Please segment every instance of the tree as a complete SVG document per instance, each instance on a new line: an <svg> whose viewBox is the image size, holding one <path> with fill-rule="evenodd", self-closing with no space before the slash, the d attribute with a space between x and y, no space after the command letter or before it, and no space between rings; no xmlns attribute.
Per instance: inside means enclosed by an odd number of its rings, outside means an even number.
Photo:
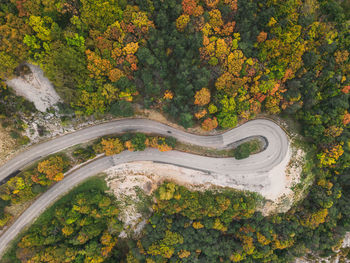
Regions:
<svg viewBox="0 0 350 263"><path fill-rule="evenodd" d="M66 159L65 161L62 156L57 155L49 158L43 161L39 162L37 168L38 172L45 174L47 178L48 179L52 181L59 181L64 178L63 177L63 173L66 169L68 167L68 163Z"/></svg>
<svg viewBox="0 0 350 263"><path fill-rule="evenodd" d="M117 138L113 139L112 138L108 139L102 139L101 143L103 150L107 157L108 156L118 154L124 150L124 147L120 140Z"/></svg>
<svg viewBox="0 0 350 263"><path fill-rule="evenodd" d="M89 83L88 77L87 62L84 54L81 50L77 50L77 48L70 46L63 45L63 43L56 43L54 47L52 44L50 52L46 54L43 58L45 61L43 68L48 78L53 82L56 87L58 92L61 96L65 98L66 104L77 100L77 94L76 88L85 85Z"/></svg>
<svg viewBox="0 0 350 263"><path fill-rule="evenodd" d="M12 75L14 70L18 65L18 64L26 59L28 55L28 47L24 44L23 39L26 35L31 33L31 27L27 24L21 19L15 15L10 12L5 12L6 16L3 17L3 20L0 24L1 45L0 46L0 78L8 77Z"/></svg>
<svg viewBox="0 0 350 263"><path fill-rule="evenodd" d="M216 117L212 118L209 118L205 119L201 125L202 129L207 130L205 131L210 131L214 129L218 126L218 122Z"/></svg>
<svg viewBox="0 0 350 263"><path fill-rule="evenodd" d="M93 28L103 31L110 25L117 20L121 20L123 12L122 11L118 0L113 0L106 2L102 0L81 0L81 19L83 23L88 25Z"/></svg>
<svg viewBox="0 0 350 263"><path fill-rule="evenodd" d="M251 154L259 149L258 144L260 143L253 141L251 142L246 142L241 144L235 149L234 153L234 157L239 160L241 159L248 158Z"/></svg>
<svg viewBox="0 0 350 263"><path fill-rule="evenodd" d="M205 2L208 8L214 8L219 4L219 0L205 0Z"/></svg>
<svg viewBox="0 0 350 263"><path fill-rule="evenodd" d="M223 128L232 128L236 126L237 124L237 115L236 115L233 113L226 113L222 112L216 117L218 117L218 121L219 125Z"/></svg>
<svg viewBox="0 0 350 263"><path fill-rule="evenodd" d="M202 90L197 91L195 95L195 99L194 104L201 106L203 106L209 103L210 101L210 93L209 89L205 88L200 89Z"/></svg>
<svg viewBox="0 0 350 263"><path fill-rule="evenodd" d="M146 143L146 135L141 133L137 133L132 136L131 142L134 150L138 151L142 151L145 150L146 146L145 141Z"/></svg>
<svg viewBox="0 0 350 263"><path fill-rule="evenodd" d="M228 98L226 94L223 99L220 102L222 107L221 111L217 116L219 125L224 128L228 128L235 127L237 124L236 105L236 103L234 97L232 97Z"/></svg>
<svg viewBox="0 0 350 263"><path fill-rule="evenodd" d="M181 113L180 116L179 122L184 128L188 128L193 126L193 122L192 115L188 113Z"/></svg>
<svg viewBox="0 0 350 263"><path fill-rule="evenodd" d="M190 16L185 14L181 15L178 19L177 17L176 24L176 28L179 30L177 31L183 32L190 20Z"/></svg>
<svg viewBox="0 0 350 263"><path fill-rule="evenodd" d="M112 104L110 111L111 114L118 117L129 117L134 115L134 111L131 103L127 101L123 100L118 100L118 101Z"/></svg>
<svg viewBox="0 0 350 263"><path fill-rule="evenodd" d="M328 209L322 209L310 214L306 215L306 217L301 220L300 223L303 226L308 227L312 229L316 229L320 224L324 223L326 218L328 214Z"/></svg>
<svg viewBox="0 0 350 263"><path fill-rule="evenodd" d="M261 31L257 37L257 40L259 43L264 42L267 38L267 33L263 31L262 32Z"/></svg>
<svg viewBox="0 0 350 263"><path fill-rule="evenodd" d="M341 144L336 144L338 145L335 145L329 149L326 149L322 152L317 155L317 157L320 161L321 166L331 166L336 163L336 162L339 158L344 152L344 151Z"/></svg>
<svg viewBox="0 0 350 263"><path fill-rule="evenodd" d="M117 82L120 78L124 76L124 75L123 71L117 68L112 69L109 73L109 79L113 82Z"/></svg>
<svg viewBox="0 0 350 263"><path fill-rule="evenodd" d="M86 262L102 262L112 255L112 249L115 249L118 239L122 226L121 222L117 219L118 213L117 205L114 198L106 193L101 188L101 181L95 180L84 184L83 189L76 189L69 193L69 198L60 201L51 211L40 218L40 223L33 224L29 230L24 235L18 243L16 247L16 255L23 261L38 262L74 262L79 258ZM116 229L111 226L118 225Z"/></svg>

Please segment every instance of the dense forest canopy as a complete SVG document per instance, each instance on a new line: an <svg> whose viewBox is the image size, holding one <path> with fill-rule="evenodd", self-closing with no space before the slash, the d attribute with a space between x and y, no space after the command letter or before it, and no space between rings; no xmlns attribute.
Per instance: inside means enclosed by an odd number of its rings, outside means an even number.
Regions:
<svg viewBox="0 0 350 263"><path fill-rule="evenodd" d="M349 31L350 3L344 0L113 0L3 0L0 4L0 77L2 81L12 77L23 62L30 62L41 67L67 105L72 108L77 116L84 115L111 113L117 116L132 116L132 102L148 108L157 109L187 128L197 124L205 130L236 127L238 121L252 119L262 112L294 119L301 123L302 132L314 154L309 172L315 174L315 181L305 199L286 213L263 218L255 209L253 199L223 194L219 195L195 193L171 184L166 184L157 191L153 214L140 240L128 242L124 261L131 262L289 262L295 257L313 251L327 256L335 251L345 232L349 230L350 202L350 140L349 123L350 65L349 61L350 39ZM0 90L0 115L7 121L14 119L13 112L24 107L19 101L17 105L3 81ZM52 240L42 243L27 243L25 248L46 246L48 254L52 253ZM60 236L60 246L76 242L76 236L65 242ZM81 262L82 258L72 256L64 262ZM0 199L0 210L9 201ZM109 262L108 253L98 262Z"/></svg>

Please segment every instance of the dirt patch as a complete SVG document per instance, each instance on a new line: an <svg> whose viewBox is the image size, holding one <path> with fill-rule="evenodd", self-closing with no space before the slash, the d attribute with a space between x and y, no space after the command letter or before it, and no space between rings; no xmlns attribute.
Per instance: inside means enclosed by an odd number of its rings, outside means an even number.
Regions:
<svg viewBox="0 0 350 263"><path fill-rule="evenodd" d="M1 165L6 162L5 161L9 159L9 158L16 150L16 141L10 137L9 133L3 128L2 128L0 124L0 165Z"/></svg>

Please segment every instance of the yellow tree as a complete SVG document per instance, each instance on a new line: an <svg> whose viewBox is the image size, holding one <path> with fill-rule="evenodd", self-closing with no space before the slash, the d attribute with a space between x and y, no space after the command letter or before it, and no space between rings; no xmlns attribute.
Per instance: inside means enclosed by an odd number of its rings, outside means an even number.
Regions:
<svg viewBox="0 0 350 263"><path fill-rule="evenodd" d="M328 214L328 209L322 209L318 211L311 214L309 214L301 220L300 219L300 224L303 226L308 227L312 229L316 229L320 224L324 223L326 218Z"/></svg>
<svg viewBox="0 0 350 263"><path fill-rule="evenodd" d="M121 77L125 75L123 71L117 68L115 68L109 71L109 79L113 82L117 82Z"/></svg>
<svg viewBox="0 0 350 263"><path fill-rule="evenodd" d="M220 1L218 0L205 0L205 2L208 8L215 8L218 4Z"/></svg>
<svg viewBox="0 0 350 263"><path fill-rule="evenodd" d="M318 154L317 156L320 161L321 166L331 166L336 163L336 162L339 158L344 152L343 147L342 149L342 144L337 144L330 149L326 149L326 150Z"/></svg>
<svg viewBox="0 0 350 263"><path fill-rule="evenodd" d="M112 155L117 154L124 150L124 147L120 140L118 138L114 139L110 138L111 139L102 139L101 143L103 150L107 156L108 156Z"/></svg>
<svg viewBox="0 0 350 263"><path fill-rule="evenodd" d="M63 172L67 164L66 164L61 156L53 156L48 159L38 163L37 169L39 172L45 174L46 176L49 180L59 181L64 178L63 177Z"/></svg>
<svg viewBox="0 0 350 263"><path fill-rule="evenodd" d="M172 91L168 90L166 90L164 94L163 99L165 99L169 100L173 99L174 95Z"/></svg>
<svg viewBox="0 0 350 263"><path fill-rule="evenodd" d="M267 33L263 31L261 31L257 37L257 42L262 43L260 42L264 42L267 38Z"/></svg>
<svg viewBox="0 0 350 263"><path fill-rule="evenodd" d="M176 28L179 30L177 31L183 32L190 20L190 16L186 14L185 14L181 15L181 16L177 18L176 23Z"/></svg>
<svg viewBox="0 0 350 263"><path fill-rule="evenodd" d="M214 129L218 126L218 122L216 117L212 118L208 118L204 120L201 126L203 130L210 131Z"/></svg>
<svg viewBox="0 0 350 263"><path fill-rule="evenodd" d="M201 119L202 118L207 114L207 110L206 109L202 109L204 110L201 110L194 114L197 119Z"/></svg>
<svg viewBox="0 0 350 263"><path fill-rule="evenodd" d="M205 88L202 88L202 89L196 92L195 96L195 100L194 104L201 106L203 106L209 103L210 101L211 95L209 89Z"/></svg>
<svg viewBox="0 0 350 263"><path fill-rule="evenodd" d="M222 19L222 18L220 10L216 9L213 10L209 12L210 18L209 23L213 28L217 28L221 27L224 23Z"/></svg>

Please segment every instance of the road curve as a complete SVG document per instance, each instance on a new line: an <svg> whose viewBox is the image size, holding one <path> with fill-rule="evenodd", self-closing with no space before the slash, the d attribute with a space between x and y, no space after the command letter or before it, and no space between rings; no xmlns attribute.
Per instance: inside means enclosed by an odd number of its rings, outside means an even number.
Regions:
<svg viewBox="0 0 350 263"><path fill-rule="evenodd" d="M16 156L0 168L0 181L15 171L43 156L57 152L68 147L94 139L104 135L130 131L152 133L168 136L172 136L183 142L209 147L214 147L220 149L226 148L234 142L253 136L264 136L268 143L267 148L263 151L242 160L237 160L233 158L214 158L201 156L175 151L163 152L153 149L147 149L141 152L133 152L125 151L117 155L98 159L76 170L57 183L35 201L6 231L0 238L0 256L4 252L9 243L43 211L62 195L87 178L118 164L135 161L152 161L172 164L202 171L207 174L209 183L228 185L239 188L264 193L275 190L276 183L285 178L285 168L290 158L289 141L286 134L278 125L271 121L263 119L252 120L236 128L219 135L209 136L201 136L187 133L157 122L145 119L124 119L101 124L83 129L34 146Z"/></svg>

